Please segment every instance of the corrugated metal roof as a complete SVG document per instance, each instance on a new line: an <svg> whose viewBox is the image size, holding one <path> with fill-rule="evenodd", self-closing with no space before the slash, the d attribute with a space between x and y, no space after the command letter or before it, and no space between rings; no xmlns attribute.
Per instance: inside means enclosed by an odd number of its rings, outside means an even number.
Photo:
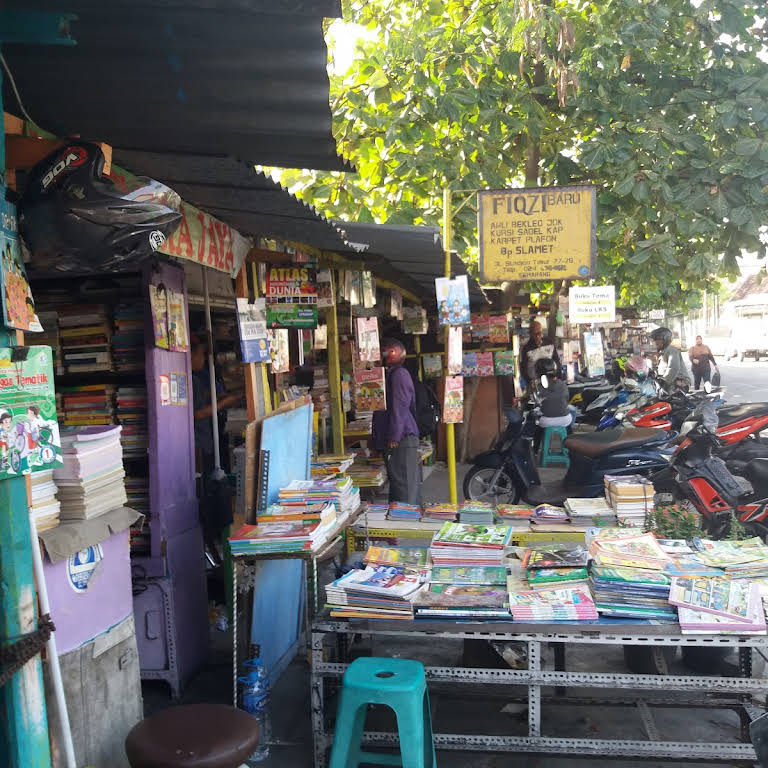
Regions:
<svg viewBox="0 0 768 768"><path fill-rule="evenodd" d="M322 15L339 12L337 0L279 0L277 4L239 0L150 3L146 2L75 0L67 4L50 0L12 0L8 5L27 10L50 9L76 13L79 19L70 25L75 47L4 45L4 52L29 115L43 128L58 135L75 135L107 142L115 148L237 157L249 164L332 170L350 170L350 166L338 156L332 133L326 46L322 28ZM15 100L4 78L4 103L13 111Z"/></svg>
<svg viewBox="0 0 768 768"><path fill-rule="evenodd" d="M286 189L262 173L231 158L115 150L113 154L114 163L136 174L150 176L170 186L185 200L228 223L245 236L259 236L302 242L324 250L345 252L351 248L335 224L324 218L311 207L290 194Z"/></svg>
<svg viewBox="0 0 768 768"><path fill-rule="evenodd" d="M412 292L435 298L434 278L444 277L444 254L439 227L352 223L337 221L337 225L343 232L347 240L352 243L366 243L368 247L364 254L349 254L349 258L359 258L367 263L384 262L400 277L392 280L405 287L415 283L418 288ZM484 306L488 303L476 280L469 276L470 303L474 306ZM456 254L452 254L452 276L467 274L467 268ZM381 274L383 265L376 270Z"/></svg>

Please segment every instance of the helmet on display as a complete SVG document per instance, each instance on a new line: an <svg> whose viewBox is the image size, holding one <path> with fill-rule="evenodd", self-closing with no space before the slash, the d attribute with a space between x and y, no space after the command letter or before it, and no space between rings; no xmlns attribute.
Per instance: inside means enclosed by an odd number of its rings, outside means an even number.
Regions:
<svg viewBox="0 0 768 768"><path fill-rule="evenodd" d="M123 194L103 172L105 159L100 146L91 143L75 141L52 153L32 169L28 177L20 206L20 231L31 253L34 267L62 271L118 267L127 262L134 264L157 250L176 229L181 221L180 200L177 194L163 184L147 179L141 179L139 188Z"/></svg>
<svg viewBox="0 0 768 768"><path fill-rule="evenodd" d="M666 347L670 345L672 341L673 337L672 331L665 327L661 327L656 329L650 334L650 338L654 341L660 340L663 342L663 346Z"/></svg>
<svg viewBox="0 0 768 768"><path fill-rule="evenodd" d="M557 373L557 367L553 359L549 358L541 358L535 364L535 372L538 377L545 376L555 376Z"/></svg>
<svg viewBox="0 0 768 768"><path fill-rule="evenodd" d="M381 354L384 365L388 367L401 364L405 361L406 353L405 347L399 340L391 338L384 338L381 343Z"/></svg>

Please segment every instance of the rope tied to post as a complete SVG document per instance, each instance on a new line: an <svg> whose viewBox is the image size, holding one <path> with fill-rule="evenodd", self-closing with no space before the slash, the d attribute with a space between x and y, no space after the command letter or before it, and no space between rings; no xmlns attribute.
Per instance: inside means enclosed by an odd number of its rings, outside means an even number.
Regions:
<svg viewBox="0 0 768 768"><path fill-rule="evenodd" d="M0 645L0 687L4 686L24 665L45 648L55 627L49 614L45 614L40 617L37 630L21 637L12 643Z"/></svg>

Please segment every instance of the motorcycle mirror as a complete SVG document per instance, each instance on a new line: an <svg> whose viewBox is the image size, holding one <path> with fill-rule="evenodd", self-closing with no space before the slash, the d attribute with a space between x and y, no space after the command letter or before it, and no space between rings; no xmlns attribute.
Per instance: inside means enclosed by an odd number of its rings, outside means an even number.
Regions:
<svg viewBox="0 0 768 768"><path fill-rule="evenodd" d="M542 375L540 379L540 381L542 388L547 389L549 385L547 376L546 375Z"/></svg>
<svg viewBox="0 0 768 768"><path fill-rule="evenodd" d="M703 386L704 391L708 394L710 394L711 393L713 388L712 385L710 381L706 381Z"/></svg>

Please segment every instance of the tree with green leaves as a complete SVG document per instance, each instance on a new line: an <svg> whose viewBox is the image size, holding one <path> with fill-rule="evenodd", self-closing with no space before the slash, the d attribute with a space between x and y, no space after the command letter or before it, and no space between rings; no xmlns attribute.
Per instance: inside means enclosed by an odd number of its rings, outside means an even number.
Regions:
<svg viewBox="0 0 768 768"><path fill-rule="evenodd" d="M765 252L768 194L768 5L762 0L515 0L348 0L344 19L377 31L373 40L362 40L350 70L332 77L334 128L340 150L354 163L360 174L283 172L282 181L328 216L355 221L439 224L442 189L467 190L541 184L593 183L598 188L598 275L619 287L623 302L672 308L695 305L699 291L721 276L734 275L741 250ZM470 205L455 218L456 245L468 264L476 258L476 217Z"/></svg>

